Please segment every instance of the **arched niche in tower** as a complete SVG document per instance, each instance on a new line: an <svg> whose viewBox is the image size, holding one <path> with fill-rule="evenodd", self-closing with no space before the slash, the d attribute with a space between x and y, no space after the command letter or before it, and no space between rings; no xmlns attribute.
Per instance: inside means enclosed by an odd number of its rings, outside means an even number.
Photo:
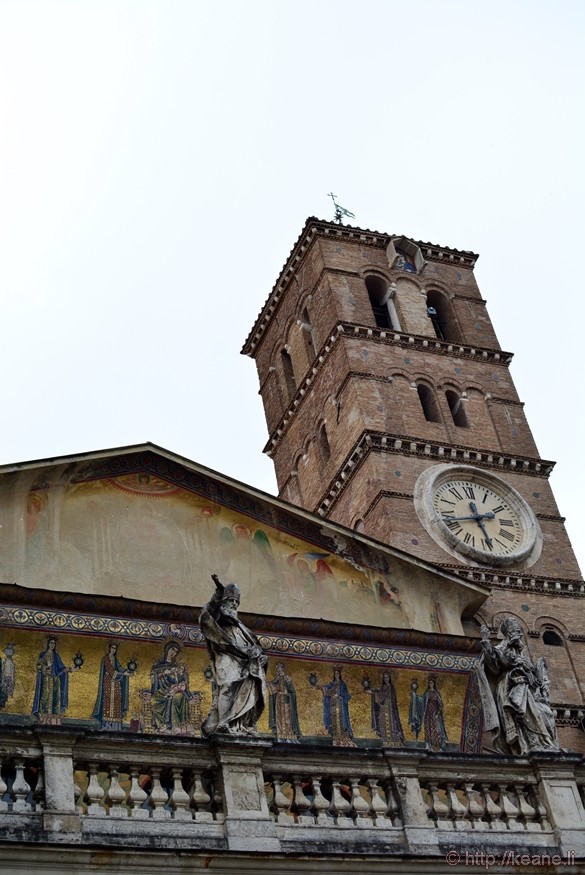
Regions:
<svg viewBox="0 0 585 875"><path fill-rule="evenodd" d="M296 324L301 340L301 346L304 351L305 357L305 369L312 365L316 354L316 345L315 334L310 311L310 304L311 296L307 294L299 305L297 312Z"/></svg>
<svg viewBox="0 0 585 875"><path fill-rule="evenodd" d="M317 428L317 439L323 463L326 464L329 460L331 456L331 449L325 421L321 421Z"/></svg>
<svg viewBox="0 0 585 875"><path fill-rule="evenodd" d="M429 329L426 333L434 333L438 339L450 342L460 343L460 333L459 328L452 305L445 293L436 289L427 290L426 298L427 314Z"/></svg>
<svg viewBox="0 0 585 875"><path fill-rule="evenodd" d="M534 621L534 631L538 633L539 639L533 644L534 656L544 656L547 664L550 686L550 700L562 703L572 703L580 701L580 690L574 663L568 644L569 629L556 617L542 615Z"/></svg>
<svg viewBox="0 0 585 875"><path fill-rule="evenodd" d="M465 408L463 395L453 389L447 389L445 395L449 408L453 422L457 427L464 428L469 428L469 420Z"/></svg>
<svg viewBox="0 0 585 875"><path fill-rule="evenodd" d="M402 236L391 239L387 246L386 250L389 266L394 270L404 270L411 273L419 273L423 270L425 263L420 247L411 240Z"/></svg>
<svg viewBox="0 0 585 875"><path fill-rule="evenodd" d="M387 279L377 274L368 274L365 278L365 283L375 323L377 327L384 328L389 328L400 331L401 327L394 300L395 288Z"/></svg>
<svg viewBox="0 0 585 875"><path fill-rule="evenodd" d="M280 362L282 378L282 384L284 388L286 401L290 402L294 396L296 391L296 382L292 359L290 352L290 347L287 345L280 350Z"/></svg>
<svg viewBox="0 0 585 875"><path fill-rule="evenodd" d="M417 382L416 387L417 392L423 413L426 421L438 423L442 421L440 410L434 390L429 385L424 382Z"/></svg>

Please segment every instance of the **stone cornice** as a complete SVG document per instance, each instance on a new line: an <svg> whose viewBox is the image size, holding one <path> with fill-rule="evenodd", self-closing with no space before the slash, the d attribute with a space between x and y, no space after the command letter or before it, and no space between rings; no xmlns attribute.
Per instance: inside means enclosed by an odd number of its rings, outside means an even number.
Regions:
<svg viewBox="0 0 585 875"><path fill-rule="evenodd" d="M272 433L263 451L271 456L322 369L325 362L331 354L336 343L341 338L363 340L427 352L439 355L478 360L501 366L508 367L513 357L512 353L477 346L461 345L419 335L340 321L334 328L318 352L310 368L301 381L297 389L280 421Z"/></svg>
<svg viewBox="0 0 585 875"><path fill-rule="evenodd" d="M385 248L392 240L401 238L405 235L388 234L350 226L346 226L309 217L278 277L241 350L242 354L253 356L256 349L280 300L297 268L313 241L318 237L343 240L348 242L380 248ZM427 242L412 240L420 249L426 261L434 261L456 265L473 269L478 255L469 251L463 251L435 245Z"/></svg>
<svg viewBox="0 0 585 875"><path fill-rule="evenodd" d="M441 563L440 567L455 575L475 583L480 583L486 586L556 596L563 596L577 598L585 598L585 584L584 580L561 578L557 579L543 576L531 576L529 572L516 574L512 572L492 571L485 569L465 567L453 564ZM574 638L577 636L568 636Z"/></svg>
<svg viewBox="0 0 585 875"><path fill-rule="evenodd" d="M404 435L364 431L347 456L340 469L315 507L313 512L323 517L327 517L353 475L369 453L373 451L406 455L414 455L438 462L453 462L459 464L469 464L499 472L503 471L549 477L555 463L537 458L513 456L492 451L482 451L472 448L436 442Z"/></svg>
<svg viewBox="0 0 585 875"><path fill-rule="evenodd" d="M551 703L555 718L556 724L560 726L577 726L583 729L583 722L585 718L585 706L566 703Z"/></svg>

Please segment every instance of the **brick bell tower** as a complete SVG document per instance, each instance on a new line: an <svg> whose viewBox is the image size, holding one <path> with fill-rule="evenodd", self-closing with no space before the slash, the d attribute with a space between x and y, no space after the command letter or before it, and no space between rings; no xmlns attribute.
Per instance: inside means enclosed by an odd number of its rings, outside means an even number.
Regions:
<svg viewBox="0 0 585 875"><path fill-rule="evenodd" d="M564 745L585 750L585 737L581 728L585 688L584 584L548 480L554 462L541 460L509 371L512 354L501 350L473 272L477 254L309 218L241 351L256 360L269 434L265 450L274 461L280 497L413 555L492 587L492 594L477 619L496 630L503 616L514 614L521 621L533 658L546 655L551 677L551 700L555 705Z"/></svg>

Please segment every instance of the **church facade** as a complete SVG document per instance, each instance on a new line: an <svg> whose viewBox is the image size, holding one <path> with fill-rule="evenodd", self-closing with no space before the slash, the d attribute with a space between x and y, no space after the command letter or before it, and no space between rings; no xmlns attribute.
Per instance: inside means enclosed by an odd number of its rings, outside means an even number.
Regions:
<svg viewBox="0 0 585 875"><path fill-rule="evenodd" d="M4 872L234 871L363 872L438 871L520 863L537 872L549 860L574 872L585 855L582 665L584 643L577 624L585 590L547 481L553 463L540 460L508 372L510 355L500 350L472 274L475 255L309 219L243 348L257 363L280 493L277 499L150 444L0 468L0 839ZM240 585L242 617L268 657L264 706L254 738L207 736L201 728L219 693L198 616L213 591L212 575ZM534 742L536 728L511 720L525 747L501 746L491 729L486 677L503 653L499 629L506 619L526 643L522 665L536 674L551 703L527 691L530 715L545 721L548 743Z"/></svg>

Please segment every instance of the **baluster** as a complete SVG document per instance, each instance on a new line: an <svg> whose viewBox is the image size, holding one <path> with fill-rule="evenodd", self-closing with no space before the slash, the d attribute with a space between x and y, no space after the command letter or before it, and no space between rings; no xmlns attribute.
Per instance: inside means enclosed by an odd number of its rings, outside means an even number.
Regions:
<svg viewBox="0 0 585 875"><path fill-rule="evenodd" d="M518 816L520 812L513 800L513 795L511 789L506 786L502 786L500 792L500 801L506 824L507 829L514 831L518 829Z"/></svg>
<svg viewBox="0 0 585 875"><path fill-rule="evenodd" d="M110 817L127 817L128 812L124 804L126 797L126 792L119 783L117 766L110 765L109 776L110 774L110 783L104 799L104 803L107 808L108 813Z"/></svg>
<svg viewBox="0 0 585 875"><path fill-rule="evenodd" d="M332 781L332 793L331 810L335 818L335 822L337 826L345 828L354 826L354 822L348 815L350 807L350 803L342 794L339 781Z"/></svg>
<svg viewBox="0 0 585 875"><path fill-rule="evenodd" d="M210 809L211 797L205 790L203 786L202 775L201 771L195 771L190 792L190 799L192 807L194 810L194 819L200 822L213 822L213 814Z"/></svg>
<svg viewBox="0 0 585 875"><path fill-rule="evenodd" d="M75 809L77 813L81 815L85 814L85 808L83 802L83 792L76 779L76 775L78 770L76 769L74 773L74 795Z"/></svg>
<svg viewBox="0 0 585 875"><path fill-rule="evenodd" d="M4 761L0 757L0 812L6 812L8 809L8 803L4 800L4 796L7 792L8 788L6 783L2 775Z"/></svg>
<svg viewBox="0 0 585 875"><path fill-rule="evenodd" d="M213 804L214 808L214 815L216 822L223 823L225 822L225 814L223 804L223 798L220 792L215 779L214 780Z"/></svg>
<svg viewBox="0 0 585 875"><path fill-rule="evenodd" d="M504 829L505 827L501 817L502 812L500 807L493 799L490 792L490 785L484 782L481 786L485 803L485 812L489 822L489 827L491 830L498 829Z"/></svg>
<svg viewBox="0 0 585 875"><path fill-rule="evenodd" d="M370 792L371 801L369 808L373 824L381 828L386 827L391 827L391 822L386 816L387 804L385 800L381 797L377 779L368 777L367 782Z"/></svg>
<svg viewBox="0 0 585 875"><path fill-rule="evenodd" d="M32 810L32 806L26 800L31 790L30 786L24 777L24 759L17 759L15 762L16 775L12 787L12 792L15 798L13 803L12 812L28 812Z"/></svg>
<svg viewBox="0 0 585 875"><path fill-rule="evenodd" d="M294 824L294 817L288 813L290 805L290 801L282 790L282 775L273 775L274 796L271 807L276 815L276 822L289 825Z"/></svg>
<svg viewBox="0 0 585 875"><path fill-rule="evenodd" d="M43 811L45 806L45 796L44 777L42 768L40 765L37 770L37 779L35 787L32 794L33 802L34 800L35 811Z"/></svg>
<svg viewBox="0 0 585 875"><path fill-rule="evenodd" d="M160 781L161 768L154 767L151 769L152 779L152 788L150 794L149 801L152 811L152 815L153 819L162 819L169 818L172 812L164 807L169 798Z"/></svg>
<svg viewBox="0 0 585 875"><path fill-rule="evenodd" d="M316 823L320 826L330 827L334 825L333 818L328 816L327 813L330 807L330 803L323 794L321 788L321 776L313 776L312 780L313 794L313 800L311 808Z"/></svg>
<svg viewBox="0 0 585 875"><path fill-rule="evenodd" d="M428 787L431 799L429 811L429 815L435 822L437 827L450 829L452 825L448 819L449 811L449 807L440 799L438 786L436 782L430 782Z"/></svg>
<svg viewBox="0 0 585 875"><path fill-rule="evenodd" d="M139 819L149 819L149 810L143 806L148 797L147 792L141 787L139 782L140 774L140 769L135 765L130 766L131 785L128 797L128 803L131 809L131 817Z"/></svg>
<svg viewBox="0 0 585 875"><path fill-rule="evenodd" d="M391 779L389 779L384 782L383 786L387 801L386 818L390 820L393 827L403 827L403 822L401 816L399 797L395 791L395 788Z"/></svg>
<svg viewBox="0 0 585 875"><path fill-rule="evenodd" d="M465 782L463 786L466 793L468 814L473 829L478 830L483 830L488 829L488 825L486 821L482 819L484 814L484 807L479 800L481 797L477 790L474 790L474 786L472 782Z"/></svg>
<svg viewBox="0 0 585 875"><path fill-rule="evenodd" d="M526 798L525 790L523 785L515 785L515 789L518 800L521 820L524 827L527 831L539 831L540 827L536 820L536 812L534 807L530 805Z"/></svg>
<svg viewBox="0 0 585 875"><path fill-rule="evenodd" d="M370 804L362 795L358 778L350 778L351 790L352 795L351 802L351 815L355 814L355 825L359 827L368 827L372 826L372 822L368 816L370 809Z"/></svg>
<svg viewBox="0 0 585 875"><path fill-rule="evenodd" d="M292 808L296 815L296 823L303 825L310 825L314 824L314 818L308 813L311 806L311 802L305 795L302 786L301 778L298 776L293 776L293 784L294 788Z"/></svg>
<svg viewBox="0 0 585 875"><path fill-rule="evenodd" d="M173 783L173 788L170 796L169 803L173 811L172 817L177 821L191 821L194 817L189 807L190 801L190 797L183 787L182 780L182 769L171 769L171 779Z"/></svg>
<svg viewBox="0 0 585 875"><path fill-rule="evenodd" d="M98 779L98 765L94 763L88 764L89 780L85 795L85 799L87 803L87 816L105 816L105 812L101 805L105 793L104 789L100 786Z"/></svg>
<svg viewBox="0 0 585 875"><path fill-rule="evenodd" d="M454 783L451 782L447 784L447 798L449 802L450 814L454 829L459 830L471 829L471 824L467 818L468 810L467 806L462 803L459 798Z"/></svg>
<svg viewBox="0 0 585 875"><path fill-rule="evenodd" d="M553 829L548 819L548 815L547 810L542 801L539 794L538 790L535 786L531 791L531 795L537 814L538 821L541 830L545 831Z"/></svg>

